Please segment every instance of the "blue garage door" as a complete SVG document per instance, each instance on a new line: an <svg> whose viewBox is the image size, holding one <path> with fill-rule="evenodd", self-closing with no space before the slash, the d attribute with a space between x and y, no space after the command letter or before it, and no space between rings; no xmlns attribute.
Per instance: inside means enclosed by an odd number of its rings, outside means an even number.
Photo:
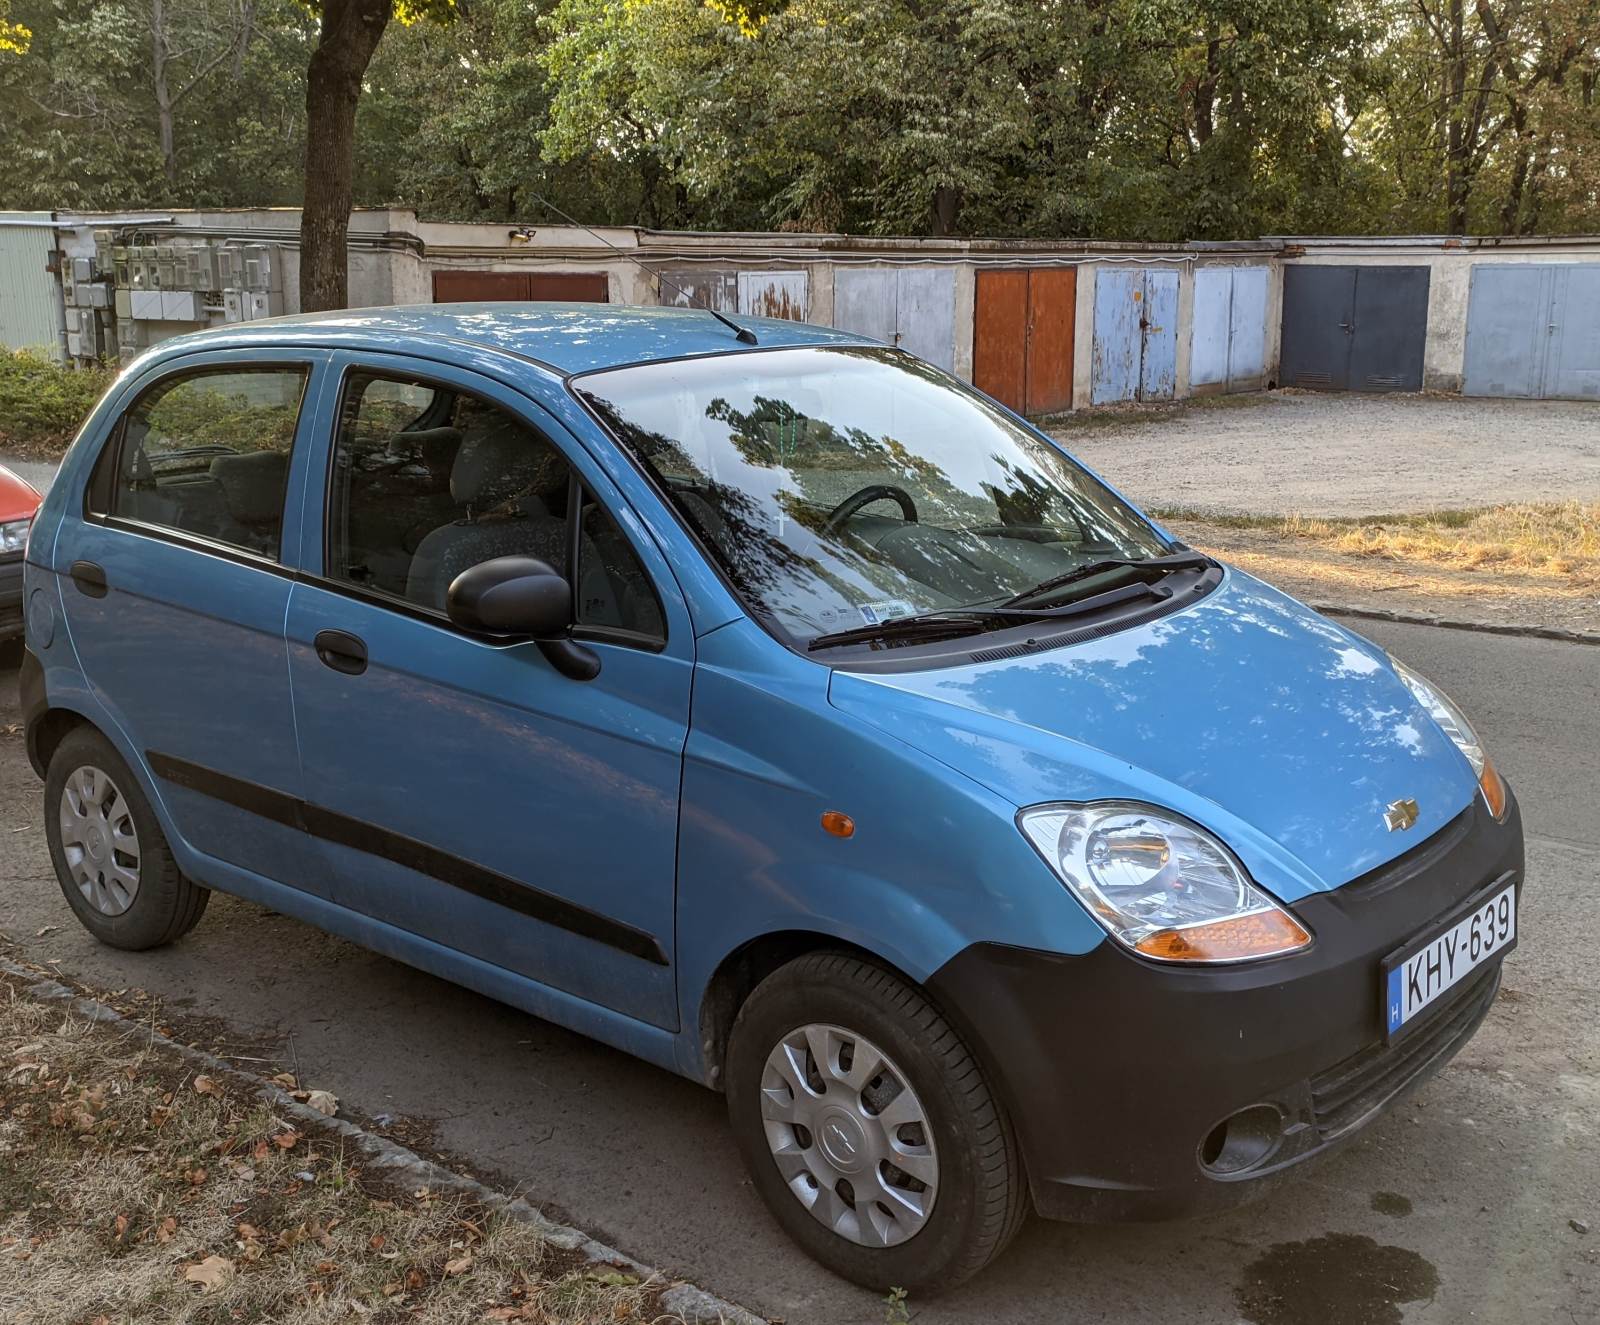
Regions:
<svg viewBox="0 0 1600 1325"><path fill-rule="evenodd" d="M1478 264L1472 271L1463 385L1464 394L1476 396L1591 399L1600 398L1600 264Z"/></svg>
<svg viewBox="0 0 1600 1325"><path fill-rule="evenodd" d="M1098 404L1130 400L1172 400L1176 381L1179 274L1171 270L1099 266L1096 274L1091 403Z"/></svg>
<svg viewBox="0 0 1600 1325"><path fill-rule="evenodd" d="M1267 381L1266 340L1268 273L1265 267L1201 267L1195 273L1190 384L1195 393L1256 390L1265 386Z"/></svg>

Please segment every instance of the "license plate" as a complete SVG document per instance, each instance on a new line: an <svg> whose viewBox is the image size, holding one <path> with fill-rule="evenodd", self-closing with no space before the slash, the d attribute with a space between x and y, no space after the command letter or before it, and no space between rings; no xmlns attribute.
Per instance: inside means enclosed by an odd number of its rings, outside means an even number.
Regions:
<svg viewBox="0 0 1600 1325"><path fill-rule="evenodd" d="M1493 885L1454 921L1430 935L1413 943L1385 963L1382 992L1386 1003L1386 1034L1393 1036L1484 964L1507 953L1516 943L1517 901L1515 883Z"/></svg>

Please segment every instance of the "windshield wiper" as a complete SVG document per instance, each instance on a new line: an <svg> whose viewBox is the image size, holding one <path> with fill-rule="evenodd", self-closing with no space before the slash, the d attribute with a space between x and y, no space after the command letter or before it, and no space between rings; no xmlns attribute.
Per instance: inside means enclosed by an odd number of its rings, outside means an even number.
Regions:
<svg viewBox="0 0 1600 1325"><path fill-rule="evenodd" d="M943 637L982 633L991 622L1000 621L1010 623L1009 614L986 610L967 612L945 611L893 618L877 624L846 629L817 636L808 643L808 650L852 643L887 640Z"/></svg>
<svg viewBox="0 0 1600 1325"><path fill-rule="evenodd" d="M1100 559L1048 579L998 604L999 608L1016 608L1049 596L1056 591L1081 580L1109 571L1123 569L1139 570L1153 569L1165 572L1182 569L1207 567L1214 564L1211 558L1199 552L1185 551L1151 558L1132 558L1116 557Z"/></svg>

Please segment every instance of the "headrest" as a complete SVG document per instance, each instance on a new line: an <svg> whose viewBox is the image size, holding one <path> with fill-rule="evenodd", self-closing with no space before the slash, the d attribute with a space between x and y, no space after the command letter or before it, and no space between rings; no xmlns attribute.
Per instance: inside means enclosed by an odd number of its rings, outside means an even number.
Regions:
<svg viewBox="0 0 1600 1325"><path fill-rule="evenodd" d="M541 496L563 485L568 477L565 462L543 439L508 419L469 433L462 442L451 473L450 490L453 501L480 513L518 497Z"/></svg>
<svg viewBox="0 0 1600 1325"><path fill-rule="evenodd" d="M388 449L392 454L419 458L432 469L443 459L448 464L452 459L462 439L462 432L457 428L445 426L428 429L401 431L394 434L390 440Z"/></svg>
<svg viewBox="0 0 1600 1325"><path fill-rule="evenodd" d="M261 451L214 458L208 472L221 488L232 517L243 524L272 524L282 518L289 459L287 453L276 451Z"/></svg>

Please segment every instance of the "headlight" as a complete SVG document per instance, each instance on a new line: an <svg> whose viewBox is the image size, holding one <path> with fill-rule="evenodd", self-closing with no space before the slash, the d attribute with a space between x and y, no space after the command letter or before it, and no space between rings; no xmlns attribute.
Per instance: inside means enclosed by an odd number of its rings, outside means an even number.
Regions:
<svg viewBox="0 0 1600 1325"><path fill-rule="evenodd" d="M1166 961L1237 962L1278 955L1308 946L1312 936L1290 915L1249 881L1242 866L1218 839L1192 823L1136 802L1106 801L1083 805L1062 804L1034 806L1018 814L1018 825L1066 885L1116 940L1142 955Z"/></svg>
<svg viewBox="0 0 1600 1325"><path fill-rule="evenodd" d="M1430 681L1390 655L1390 661L1396 673L1423 707L1466 758L1477 778L1486 803L1497 820L1504 819L1508 804L1507 790L1465 714L1446 694Z"/></svg>
<svg viewBox="0 0 1600 1325"><path fill-rule="evenodd" d="M24 519L0 523L0 554L7 554L24 551L32 521L32 516Z"/></svg>

